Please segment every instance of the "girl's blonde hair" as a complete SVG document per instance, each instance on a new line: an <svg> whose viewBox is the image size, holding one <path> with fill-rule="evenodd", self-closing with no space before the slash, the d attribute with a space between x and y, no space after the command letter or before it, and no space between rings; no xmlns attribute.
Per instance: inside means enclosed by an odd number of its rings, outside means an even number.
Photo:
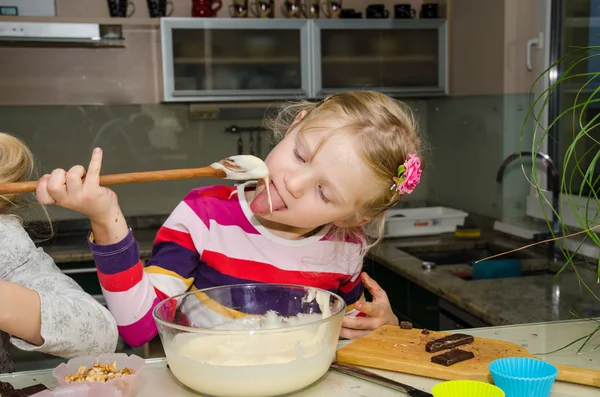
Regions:
<svg viewBox="0 0 600 397"><path fill-rule="evenodd" d="M5 133L0 133L0 184L24 181L29 180L34 171L34 158L28 147L19 139ZM16 194L5 194L0 196L0 215L12 214L26 207L28 202L24 195Z"/></svg>
<svg viewBox="0 0 600 397"><path fill-rule="evenodd" d="M276 140L282 139L287 133L299 114L303 111L307 113L298 123L301 132L313 126L317 121L334 117L342 122L344 130L353 134L362 150L362 157L372 171L380 188L374 198L361 203L361 207L355 215L357 220L362 216L372 217L368 226L374 230L377 237L369 242L364 227L352 227L348 228L334 227L332 231L338 241L360 241L364 247L363 255L382 238L384 228L385 212L400 200L401 196L395 189L391 189L398 167L406 161L409 154L415 154L422 159L423 141L418 131L417 123L411 110L407 105L378 92L366 91L352 91L330 95L318 103L303 101L287 104L281 108L275 117L266 120L266 126L273 134Z"/></svg>

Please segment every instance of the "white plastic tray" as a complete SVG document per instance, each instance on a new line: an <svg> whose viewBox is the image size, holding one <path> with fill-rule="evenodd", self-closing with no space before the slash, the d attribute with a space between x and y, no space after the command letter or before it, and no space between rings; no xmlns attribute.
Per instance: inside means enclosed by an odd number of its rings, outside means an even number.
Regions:
<svg viewBox="0 0 600 397"><path fill-rule="evenodd" d="M426 207L422 208L400 209L389 210L386 216L386 222L385 226L384 237L398 237L428 235L434 235L454 232L457 225L463 225L468 213L459 210L446 207Z"/></svg>

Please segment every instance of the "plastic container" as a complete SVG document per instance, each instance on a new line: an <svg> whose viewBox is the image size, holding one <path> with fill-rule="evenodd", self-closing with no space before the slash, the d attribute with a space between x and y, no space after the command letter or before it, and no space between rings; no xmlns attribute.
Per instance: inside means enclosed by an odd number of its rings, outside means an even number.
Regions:
<svg viewBox="0 0 600 397"><path fill-rule="evenodd" d="M75 383L64 386L60 386L52 391L47 390L34 394L33 397L123 397L123 393L114 386L103 383L92 384L82 383Z"/></svg>
<svg viewBox="0 0 600 397"><path fill-rule="evenodd" d="M471 262L473 269L473 280L477 280L501 278L508 278L519 277L521 276L522 266L521 260L517 259L491 259L476 263L475 261Z"/></svg>
<svg viewBox="0 0 600 397"><path fill-rule="evenodd" d="M489 368L495 384L503 390L507 397L549 397L552 386L558 374L558 369L553 365L537 359L527 358L503 358L490 362Z"/></svg>
<svg viewBox="0 0 600 397"><path fill-rule="evenodd" d="M453 233L457 226L463 225L468 213L455 209L444 207L425 207L423 208L399 209L389 210L386 215L386 222L385 226L384 237L404 237L409 236L432 235L447 233Z"/></svg>
<svg viewBox="0 0 600 397"><path fill-rule="evenodd" d="M62 363L53 370L53 375L57 380L60 386L73 385L75 383L69 383L64 379L67 375L75 373L80 366L84 366L88 368L92 367L95 361L105 364L111 364L113 361L116 362L117 369L120 370L126 367L133 370L134 374L121 377L121 378L112 379L106 382L87 382L83 384L94 385L103 384L114 387L122 392L122 397L130 397L134 395L135 386L140 372L143 368L145 364L145 360L139 356L133 355L129 356L124 353L117 353L113 354L106 354L98 356L85 356L79 357L69 360L66 364Z"/></svg>
<svg viewBox="0 0 600 397"><path fill-rule="evenodd" d="M433 387L432 391L433 397L505 397L505 393L499 388L493 385L483 382L468 380L454 380L440 383Z"/></svg>
<svg viewBox="0 0 600 397"><path fill-rule="evenodd" d="M343 299L334 293L319 289L295 285L271 284L266 283L225 286L189 292L167 299L156 306L153 313L171 372L182 383L203 395L223 397L261 397L278 396L297 391L315 382L325 374L334 358L346 307Z"/></svg>

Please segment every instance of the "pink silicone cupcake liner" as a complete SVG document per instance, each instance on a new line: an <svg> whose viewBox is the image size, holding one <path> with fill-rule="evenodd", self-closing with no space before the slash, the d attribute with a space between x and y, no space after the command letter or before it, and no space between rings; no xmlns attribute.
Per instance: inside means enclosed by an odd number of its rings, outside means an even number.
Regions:
<svg viewBox="0 0 600 397"><path fill-rule="evenodd" d="M113 386L102 383L93 384L79 383L74 383L64 386L60 386L52 391L46 390L35 394L31 397L123 397L123 394L120 390Z"/></svg>
<svg viewBox="0 0 600 397"><path fill-rule="evenodd" d="M136 383L139 378L139 374L145 364L145 360L139 356L133 355L129 356L124 353L116 353L114 354L106 354L98 356L85 356L79 357L69 360L66 364L62 363L53 370L53 375L57 380L60 386L73 385L73 383L66 382L65 377L76 372L79 367L84 366L88 368L93 366L94 361L104 364L111 364L114 360L118 370L125 368L129 368L133 370L134 374L112 379L104 383L94 382L87 382L83 384L94 385L103 384L114 387L121 392L123 397L129 397L133 396Z"/></svg>

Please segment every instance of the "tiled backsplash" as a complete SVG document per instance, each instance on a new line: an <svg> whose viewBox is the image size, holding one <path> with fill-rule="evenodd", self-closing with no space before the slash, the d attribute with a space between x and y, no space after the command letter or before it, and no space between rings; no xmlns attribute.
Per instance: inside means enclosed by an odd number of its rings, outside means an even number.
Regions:
<svg viewBox="0 0 600 397"><path fill-rule="evenodd" d="M36 156L41 175L55 168L67 169L76 164L81 164L87 167L92 149L97 146L102 147L104 151L103 174L167 169L200 167L237 153L238 135L223 132L224 128L233 124L241 126L261 126L264 110L252 113L242 109L227 111L237 116L229 118L225 113L222 120L210 121L198 121L190 118L188 105L156 105L83 106L0 106L0 130L17 136L25 141ZM201 179L114 186L126 216L169 214L190 189L199 186L223 182L215 179ZM411 101L411 105L420 119L420 126L423 131L427 130L426 101ZM50 214L56 220L82 218L79 214L61 208L49 206ZM406 200L426 200L430 176L426 172L422 185ZM265 157L269 149L269 136L262 136L261 155ZM28 217L32 220L43 219L43 212L33 209ZM249 134L243 134L245 153L248 154ZM243 118L244 113L252 117Z"/></svg>
<svg viewBox="0 0 600 397"><path fill-rule="evenodd" d="M529 97L525 94L451 97L432 100L427 104L428 133L432 149L432 154L428 196L429 201L498 219L525 216L525 201L528 191L528 186L517 161L507 168L503 184L497 184L496 179L497 170L505 157L511 153L519 150L521 127L529 106ZM530 149L530 139L524 139L524 150Z"/></svg>

